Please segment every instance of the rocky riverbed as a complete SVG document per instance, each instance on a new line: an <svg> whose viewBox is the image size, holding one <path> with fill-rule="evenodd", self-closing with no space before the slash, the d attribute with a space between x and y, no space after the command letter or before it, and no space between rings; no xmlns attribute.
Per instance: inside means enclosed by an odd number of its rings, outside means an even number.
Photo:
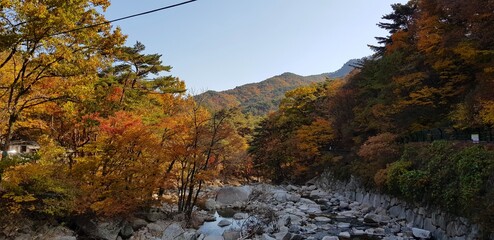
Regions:
<svg viewBox="0 0 494 240"><path fill-rule="evenodd" d="M414 228L404 220L390 218L385 209L376 209L370 206L350 200L337 193L332 193L319 189L315 185L299 186L290 185L282 187L277 187L269 185L255 185L257 186L231 187L219 189L215 200L211 199L207 200L205 206L209 210L214 210L228 208L238 209L239 213L243 213L243 217L237 219L247 219L241 227L225 225L217 227L224 230L223 236L205 235L198 231L199 239L223 239L227 240L240 238L247 239L321 239L325 240L334 239L399 239L430 238L431 232L422 229Z"/></svg>
<svg viewBox="0 0 494 240"><path fill-rule="evenodd" d="M182 215L173 215L173 208L166 205L148 212L136 214L134 218L110 222L100 222L89 219L81 219L76 221L78 233L65 229L58 230L59 235L53 234L46 237L39 233L34 234L24 233L11 239L32 239L33 235L38 239L55 239L64 240L87 239L99 239L118 240L122 239L141 240L175 239L182 240L214 240L259 239L263 240L278 239L282 240L313 239L331 240L342 239L426 239L431 237L431 232L413 227L406 219L390 217L387 209L377 208L355 201L351 201L340 194L319 189L315 185L295 186L291 185L283 186L275 186L264 184L236 187L225 187L210 189L204 194L201 208L194 212L190 223L186 224Z"/></svg>

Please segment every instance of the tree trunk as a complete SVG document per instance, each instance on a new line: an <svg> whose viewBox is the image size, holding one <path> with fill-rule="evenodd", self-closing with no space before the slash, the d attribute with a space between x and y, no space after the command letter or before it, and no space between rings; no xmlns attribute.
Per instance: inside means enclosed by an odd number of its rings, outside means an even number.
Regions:
<svg viewBox="0 0 494 240"><path fill-rule="evenodd" d="M2 147L2 162L4 159L5 161L8 156L8 152L11 142L11 140L13 132L13 126L17 119L17 114L13 113L11 114L10 114L8 126L7 131L5 135L5 141Z"/></svg>

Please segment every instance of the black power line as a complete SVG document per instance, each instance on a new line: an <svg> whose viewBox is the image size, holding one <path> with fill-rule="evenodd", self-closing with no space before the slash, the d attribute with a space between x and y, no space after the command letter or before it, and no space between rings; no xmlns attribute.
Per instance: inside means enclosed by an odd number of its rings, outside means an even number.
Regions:
<svg viewBox="0 0 494 240"><path fill-rule="evenodd" d="M135 14L119 18L94 24L84 26L65 31L55 33L50 35L50 37L69 33L79 31L84 29L96 27L102 25L113 23L119 21L136 17L164 10L172 8L191 3L196 1L198 0L188 0L190 1L186 1L179 3L163 7Z"/></svg>

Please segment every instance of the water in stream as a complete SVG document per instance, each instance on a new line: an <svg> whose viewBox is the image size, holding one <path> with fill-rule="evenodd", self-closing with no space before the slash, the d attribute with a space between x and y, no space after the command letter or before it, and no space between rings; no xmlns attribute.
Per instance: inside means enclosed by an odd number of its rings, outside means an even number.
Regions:
<svg viewBox="0 0 494 240"><path fill-rule="evenodd" d="M233 219L233 215L238 212L232 209L223 209L215 212L214 215L216 219L215 221L211 222L205 222L198 230L199 233L208 236L208 235L217 236L221 236L224 232L226 230L235 230L239 231L246 220L246 219L241 220L237 220ZM228 226L222 227L218 226L218 223L223 220L227 220L231 222L232 224Z"/></svg>

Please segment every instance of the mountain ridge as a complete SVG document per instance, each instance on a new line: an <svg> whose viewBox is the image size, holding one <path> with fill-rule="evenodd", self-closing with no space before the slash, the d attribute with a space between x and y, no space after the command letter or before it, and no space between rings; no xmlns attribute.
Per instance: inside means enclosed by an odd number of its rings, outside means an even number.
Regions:
<svg viewBox="0 0 494 240"><path fill-rule="evenodd" d="M239 86L232 89L221 91L210 90L195 96L196 101L197 100L213 111L225 108L239 107L243 113L248 113L259 116L264 115L272 111L276 110L285 93L298 87L313 83L322 82L328 79L332 79L344 77L354 69L354 65L360 60L356 59L351 59L344 64L341 68L333 72L304 76L298 75L294 73L287 72L271 77L259 82L250 83Z"/></svg>

